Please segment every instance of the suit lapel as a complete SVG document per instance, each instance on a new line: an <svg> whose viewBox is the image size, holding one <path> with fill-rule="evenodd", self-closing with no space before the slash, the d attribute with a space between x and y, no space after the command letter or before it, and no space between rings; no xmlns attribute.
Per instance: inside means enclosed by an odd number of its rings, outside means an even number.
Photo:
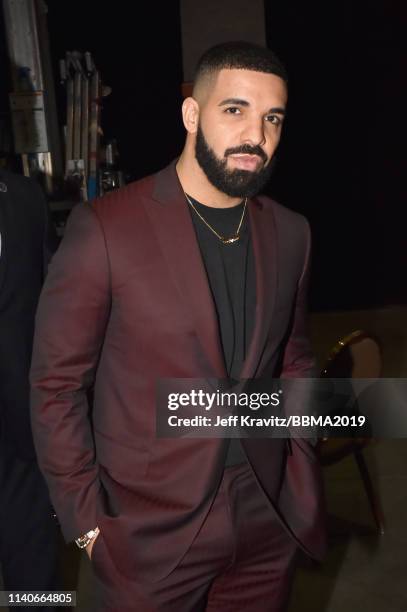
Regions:
<svg viewBox="0 0 407 612"><path fill-rule="evenodd" d="M146 202L146 209L152 223L171 274L187 310L190 314L201 343L214 369L214 375L220 378L227 378L216 311L189 211L173 162L155 176L153 199L161 205L154 206ZM248 202L248 209L255 263L256 285L256 308L253 335L241 373L241 378L255 377L269 333L278 284L276 259L277 253L275 218L272 207L264 205L260 199L254 198Z"/></svg>
<svg viewBox="0 0 407 612"><path fill-rule="evenodd" d="M268 336L271 324L272 315L276 297L278 283L277 270L277 238L274 214L271 206L265 206L259 199L253 198L249 203L248 208L255 263L256 279L256 306L255 323L252 338L242 370L241 375L242 379L255 377Z"/></svg>
<svg viewBox="0 0 407 612"><path fill-rule="evenodd" d="M222 378L227 377L221 344L217 317L215 307L187 203L176 172L175 161L155 176L155 183L152 197L159 205L146 201L146 210L152 223L171 275L187 311L191 317L201 343L213 369L215 377Z"/></svg>

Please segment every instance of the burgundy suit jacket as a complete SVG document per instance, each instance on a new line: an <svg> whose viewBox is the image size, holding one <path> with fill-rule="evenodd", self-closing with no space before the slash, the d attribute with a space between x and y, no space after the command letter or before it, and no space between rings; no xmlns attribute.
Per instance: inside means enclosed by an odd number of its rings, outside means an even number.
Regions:
<svg viewBox="0 0 407 612"><path fill-rule="evenodd" d="M189 211L173 163L160 172L115 191L90 205L78 205L71 214L62 244L51 263L38 308L31 377L32 389L32 426L39 463L49 486L50 494L66 540L70 541L98 525L114 563L123 574L154 581L168 575L186 553L208 512L222 476L226 447L223 439L157 439L155 432L155 386L157 378L226 378L215 309ZM256 270L257 304L253 336L241 378L268 376L309 376L314 364L305 333L305 306L310 244L309 227L304 218L263 196L248 201ZM310 555L319 560L325 549L324 507L320 468L309 442L292 439L291 452L285 439L244 439L243 444L255 476L271 507L292 537ZM91 413L86 392L94 384L94 405Z"/></svg>

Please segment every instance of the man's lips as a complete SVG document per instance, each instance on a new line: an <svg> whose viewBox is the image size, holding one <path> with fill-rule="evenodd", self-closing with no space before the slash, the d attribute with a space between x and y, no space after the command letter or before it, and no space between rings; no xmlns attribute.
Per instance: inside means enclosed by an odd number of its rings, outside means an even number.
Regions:
<svg viewBox="0 0 407 612"><path fill-rule="evenodd" d="M252 171L256 170L262 161L262 160L258 155L244 154L230 154L228 157L233 160L234 166L238 167L238 168Z"/></svg>

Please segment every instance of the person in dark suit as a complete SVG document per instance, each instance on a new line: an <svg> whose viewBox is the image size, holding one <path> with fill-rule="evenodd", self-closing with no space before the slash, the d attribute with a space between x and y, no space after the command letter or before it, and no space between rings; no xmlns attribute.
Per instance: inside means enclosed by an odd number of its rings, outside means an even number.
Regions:
<svg viewBox="0 0 407 612"><path fill-rule="evenodd" d="M305 439L282 439L167 438L156 436L156 383L162 379L238 379L311 376L315 367L305 330L306 291L309 272L310 234L306 219L258 193L269 177L284 118L287 98L286 71L271 51L248 43L225 43L206 52L198 65L192 96L184 100L182 111L187 137L182 155L163 170L93 202L77 206L71 214L62 244L52 263L39 305L32 370L32 422L37 452L65 538L85 548L91 558L100 595L99 609L192 612L223 609L282 612L286 607L299 549L319 560L325 551L324 509L320 469L311 444ZM90 415L86 392L94 384L94 407Z"/></svg>
<svg viewBox="0 0 407 612"><path fill-rule="evenodd" d="M45 481L38 467L31 431L29 403L29 372L31 357L36 307L50 257L57 244L56 234L49 220L46 202L40 188L35 181L0 169L0 565L5 590L50 590L61 588L58 572L58 529Z"/></svg>

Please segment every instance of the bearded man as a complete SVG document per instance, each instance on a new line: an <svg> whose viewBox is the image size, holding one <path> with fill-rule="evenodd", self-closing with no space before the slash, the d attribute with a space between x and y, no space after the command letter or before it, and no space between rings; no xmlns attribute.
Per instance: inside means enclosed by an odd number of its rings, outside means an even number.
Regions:
<svg viewBox="0 0 407 612"><path fill-rule="evenodd" d="M76 540L91 558L100 596L99 609L192 612L220 609L280 612L286 608L299 549L320 560L326 547L320 471L312 446L304 439L163 438L156 435L156 383L162 379L235 379L311 376L314 364L305 331L306 290L309 272L310 232L305 218L258 194L269 179L286 112L287 78L282 64L269 49L242 42L220 44L204 53L198 65L192 96L183 101L182 116L187 135L181 156L161 171L73 211L62 244L51 265L39 306L32 371L32 424L39 458L66 541ZM89 387L94 386L94 405L90 415L87 399Z"/></svg>

